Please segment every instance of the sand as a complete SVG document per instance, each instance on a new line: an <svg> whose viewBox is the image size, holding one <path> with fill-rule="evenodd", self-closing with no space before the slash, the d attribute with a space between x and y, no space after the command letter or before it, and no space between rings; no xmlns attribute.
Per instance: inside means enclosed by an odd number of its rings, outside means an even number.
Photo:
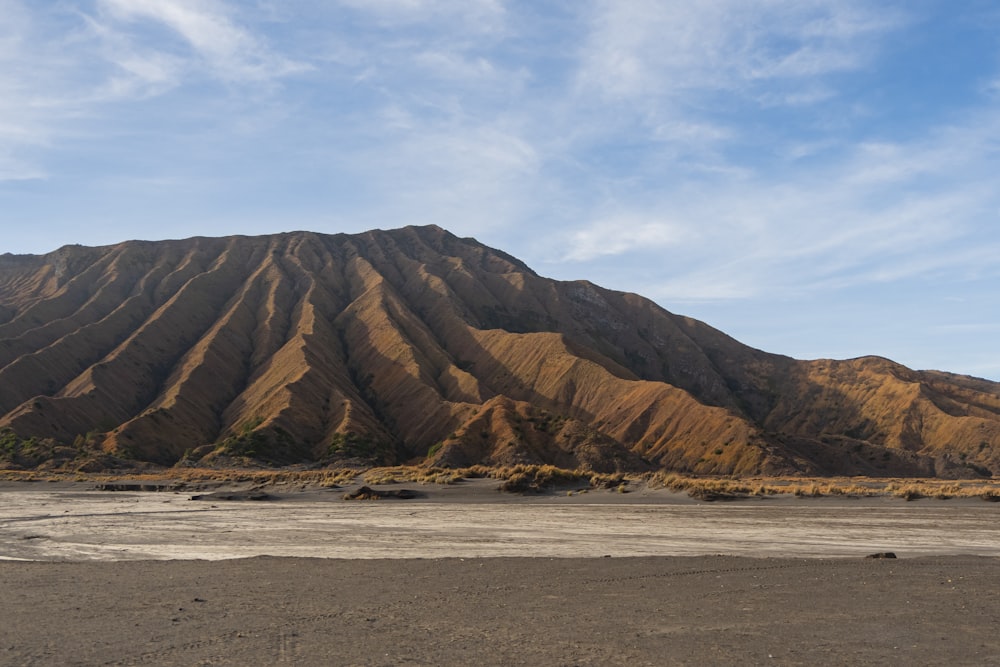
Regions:
<svg viewBox="0 0 1000 667"><path fill-rule="evenodd" d="M968 555L1000 557L999 504L977 500L923 500L907 502L897 498L799 498L788 496L732 502L703 502L660 489L642 489L626 494L603 490L569 496L566 492L526 496L497 493L494 479L453 485L385 485L389 490L414 489L421 496L412 500L345 501L342 496L354 487L334 490L268 487L269 501L224 501L232 488L211 499L195 501L191 497L208 495L208 490L180 492L96 492L92 485L43 483L0 486L0 559L90 560L219 559L260 556L360 558L415 558L519 556L558 557L731 555L757 557L862 557L873 552L894 551L902 557Z"/></svg>
<svg viewBox="0 0 1000 667"><path fill-rule="evenodd" d="M79 486L17 485L0 489L0 557L29 559L0 561L0 665L814 665L819 664L1000 665L1000 560L968 553L997 554L996 503L940 501L797 499L705 504L666 494L511 497L473 486L458 491L430 487L425 497L412 501L344 501L332 491L269 489L279 500L264 502L195 501L168 493L97 493ZM348 558L233 556L285 552L351 554ZM654 555L627 557L644 528ZM877 546L899 550L899 559L872 560L863 555ZM771 556L711 555L716 545L729 552ZM464 548L473 558L437 557Z"/></svg>
<svg viewBox="0 0 1000 667"><path fill-rule="evenodd" d="M4 603L0 615L0 663L7 665L704 665L813 665L817 664L982 665L1000 661L1000 570L995 559L957 557L898 560L749 559L732 557L675 558L346 560L258 558L220 561L84 563L3 562L0 567Z"/></svg>

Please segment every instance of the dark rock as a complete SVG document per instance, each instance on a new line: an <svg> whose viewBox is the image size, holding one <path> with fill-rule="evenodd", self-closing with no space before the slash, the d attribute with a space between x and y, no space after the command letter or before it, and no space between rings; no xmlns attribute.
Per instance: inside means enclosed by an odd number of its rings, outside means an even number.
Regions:
<svg viewBox="0 0 1000 667"><path fill-rule="evenodd" d="M412 499L422 497L420 493L409 489L379 490L375 490L368 486L363 486L353 492L346 494L342 497L346 500L372 500L389 499L393 498L398 499Z"/></svg>
<svg viewBox="0 0 1000 667"><path fill-rule="evenodd" d="M892 552L880 552L878 553L871 554L865 557L871 559L895 559L898 557Z"/></svg>
<svg viewBox="0 0 1000 667"><path fill-rule="evenodd" d="M719 492L698 488L693 488L688 493L689 497L707 502L722 501L730 501L747 497L745 495L725 492Z"/></svg>
<svg viewBox="0 0 1000 667"><path fill-rule="evenodd" d="M136 483L132 483L111 482L109 483L99 483L95 485L96 490L112 492L124 492L122 491L133 492L139 491L148 492L158 492L170 490L170 485L164 484Z"/></svg>

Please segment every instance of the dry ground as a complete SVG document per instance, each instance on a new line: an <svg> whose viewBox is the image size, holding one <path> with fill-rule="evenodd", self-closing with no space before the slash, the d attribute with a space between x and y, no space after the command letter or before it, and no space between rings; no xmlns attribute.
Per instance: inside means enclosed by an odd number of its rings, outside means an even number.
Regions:
<svg viewBox="0 0 1000 667"><path fill-rule="evenodd" d="M305 469L297 468L169 468L141 472L129 471L98 473L65 472L48 470L0 470L0 482L69 482L91 484L105 484L123 482L174 487L181 490L205 489L236 484L260 487L334 488L356 483L375 484L414 483L425 485L451 485L466 479L494 479L502 490L513 493L534 493L556 489L610 489L625 493L639 489L661 489L687 493L700 500L727 499L789 495L809 497L897 497L907 500L930 498L945 500L953 498L978 498L989 501L1000 501L1000 479L960 479L868 477L753 477L689 476L672 473L595 473L585 470L568 470L549 465L519 465L506 467L473 466L469 468L453 469L418 466L381 467L368 469L342 468Z"/></svg>
<svg viewBox="0 0 1000 667"><path fill-rule="evenodd" d="M7 665L721 665L942 665L1000 665L1000 570L995 559L970 558L797 560L720 557L677 558L357 560L282 559L266 557L214 562L0 563L4 603L0 611L0 663Z"/></svg>

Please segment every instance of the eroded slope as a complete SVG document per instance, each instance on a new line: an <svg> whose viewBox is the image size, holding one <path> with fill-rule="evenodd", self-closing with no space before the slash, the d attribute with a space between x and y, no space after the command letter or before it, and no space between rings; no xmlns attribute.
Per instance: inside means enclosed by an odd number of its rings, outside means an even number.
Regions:
<svg viewBox="0 0 1000 667"><path fill-rule="evenodd" d="M664 468L716 474L805 473L974 475L1000 471L1000 387L995 383L942 373L913 371L883 359L802 362L748 348L706 324L672 314L640 296L605 290L589 283L548 281L508 255L433 227L330 236L302 232L270 236L127 243L101 248L66 247L46 256L0 256L0 426L17 434L164 464L244 455L277 463L355 459L392 463L428 458L442 465L546 463L603 470Z"/></svg>

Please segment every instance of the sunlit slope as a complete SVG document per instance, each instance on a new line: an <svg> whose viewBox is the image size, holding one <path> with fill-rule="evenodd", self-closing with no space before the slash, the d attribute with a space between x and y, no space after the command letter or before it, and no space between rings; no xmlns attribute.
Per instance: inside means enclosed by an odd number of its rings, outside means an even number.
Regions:
<svg viewBox="0 0 1000 667"><path fill-rule="evenodd" d="M603 470L669 469L720 474L872 474L968 476L1000 471L1000 384L937 372L916 372L880 358L804 362L755 350L702 323L670 313L640 296L609 291L583 281L559 282L540 277L513 257L431 226L352 235L284 234L271 236L128 243L99 248L65 247L46 256L0 256L0 426L26 437L48 438L163 464L243 455L275 463L350 460L391 463L427 459L443 465L546 463Z"/></svg>

